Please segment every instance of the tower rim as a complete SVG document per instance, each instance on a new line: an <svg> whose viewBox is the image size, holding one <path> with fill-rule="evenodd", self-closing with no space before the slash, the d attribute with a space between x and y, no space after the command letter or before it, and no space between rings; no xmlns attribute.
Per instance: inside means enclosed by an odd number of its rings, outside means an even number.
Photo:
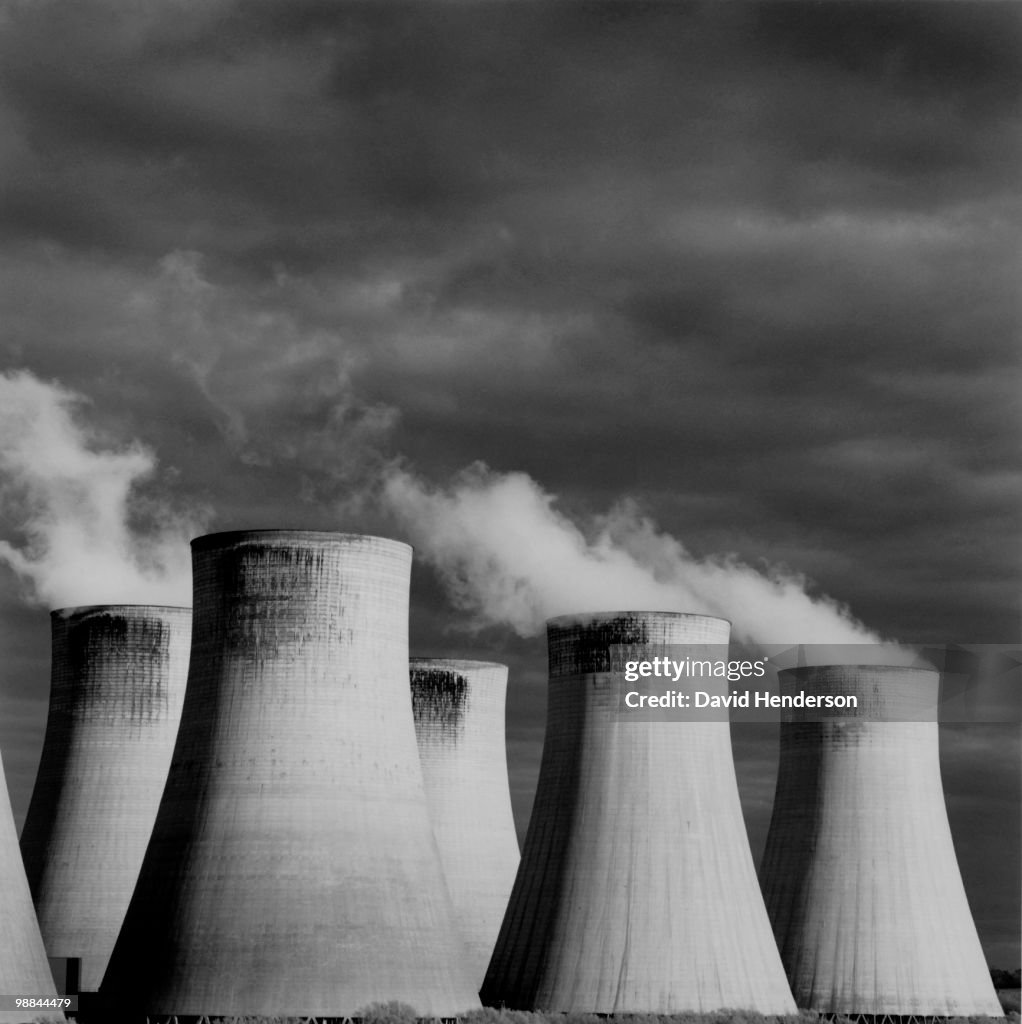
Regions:
<svg viewBox="0 0 1022 1024"><path fill-rule="evenodd" d="M941 674L941 670L934 666L911 666L891 664L867 663L828 663L830 664L795 666L778 669L778 675L787 674L797 676L825 670L891 672Z"/></svg>
<svg viewBox="0 0 1022 1024"><path fill-rule="evenodd" d="M390 546L395 549L413 550L411 545L403 541L378 535L343 531L329 531L283 528L270 528L268 529L236 530L222 531L201 535L191 540L190 545L193 552L217 548L233 543L249 542L253 543L268 542L286 543L291 542L372 542L380 546Z"/></svg>
<svg viewBox="0 0 1022 1024"><path fill-rule="evenodd" d="M584 622L593 623L631 616L654 616L676 620L693 620L723 622L733 627L733 622L725 617L701 613L656 609L621 609L586 612L568 613L548 618L545 625L549 628L556 628L574 625Z"/></svg>
<svg viewBox="0 0 1022 1024"><path fill-rule="evenodd" d="M192 606L187 605L154 604L131 602L115 602L65 606L52 609L49 612L51 619L68 619L90 613L109 612L118 610L133 611L143 610L160 612L164 611L175 612L179 611L192 612Z"/></svg>
<svg viewBox="0 0 1022 1024"><path fill-rule="evenodd" d="M469 669L494 668L508 668L507 663L487 660L471 659L437 656L422 656L416 655L409 658L410 667L449 665L455 667Z"/></svg>

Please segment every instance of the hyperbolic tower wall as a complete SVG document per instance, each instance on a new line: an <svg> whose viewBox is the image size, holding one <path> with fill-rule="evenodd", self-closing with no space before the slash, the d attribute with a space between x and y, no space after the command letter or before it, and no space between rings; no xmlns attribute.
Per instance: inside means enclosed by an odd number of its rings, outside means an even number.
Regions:
<svg viewBox="0 0 1022 1024"><path fill-rule="evenodd" d="M960 878L944 803L938 755L938 673L929 670L872 666L822 666L781 671L781 693L844 694L858 697L858 710L782 711L780 760L773 814L761 868L763 888L774 931L798 1006L823 1012L873 1015L1002 1016Z"/></svg>
<svg viewBox="0 0 1022 1024"><path fill-rule="evenodd" d="M51 613L52 654L49 711L42 755L20 845L47 955L81 958L80 989L93 992L98 989L137 879L167 776L181 712L188 666L191 614L187 608L123 605L106 605L56 610Z"/></svg>
<svg viewBox="0 0 1022 1024"><path fill-rule="evenodd" d="M413 1005L421 1014L450 1015L478 1005L431 831L415 739L408 683L408 602L411 550L407 545L373 536L298 531L259 531L210 535L193 541L194 630L188 683L178 742L142 872L101 990L108 1004L156 1015L349 1015L368 1003L395 999Z"/></svg>
<svg viewBox="0 0 1022 1024"><path fill-rule="evenodd" d="M661 612L615 612L552 619L548 624L549 676L547 730L535 802L517 878L481 995L485 1003L516 1008L609 1013L707 1011L741 1007L771 1014L795 1012L759 890L740 807L727 721L676 721L649 716L629 719L622 711L625 691L638 688L611 669L610 644L642 645L640 659L667 654L663 645L722 645L726 655L730 624L712 617ZM701 689L724 693L724 679L701 679Z"/></svg>
<svg viewBox="0 0 1022 1024"><path fill-rule="evenodd" d="M470 966L477 985L483 980L518 867L519 851L511 806L505 749L505 700L508 670L506 665L483 661L413 658L410 663L410 681L415 728L431 820L459 926L465 939Z"/></svg>
<svg viewBox="0 0 1022 1024"><path fill-rule="evenodd" d="M0 759L0 996L56 996L56 990L41 937L22 861L3 768ZM41 1010L24 1011L12 1006L0 1006L0 1024L16 1024L46 1014L59 1018L63 1014Z"/></svg>

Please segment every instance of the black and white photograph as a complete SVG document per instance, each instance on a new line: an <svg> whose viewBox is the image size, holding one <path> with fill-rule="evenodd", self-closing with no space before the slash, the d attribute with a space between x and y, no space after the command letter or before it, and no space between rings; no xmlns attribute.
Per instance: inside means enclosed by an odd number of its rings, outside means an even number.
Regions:
<svg viewBox="0 0 1022 1024"><path fill-rule="evenodd" d="M289 1020L530 1024L624 1016L888 1024L970 1017L1019 1019L1022 949L1022 4L988 0L0 0L0 1023L195 1024Z"/></svg>

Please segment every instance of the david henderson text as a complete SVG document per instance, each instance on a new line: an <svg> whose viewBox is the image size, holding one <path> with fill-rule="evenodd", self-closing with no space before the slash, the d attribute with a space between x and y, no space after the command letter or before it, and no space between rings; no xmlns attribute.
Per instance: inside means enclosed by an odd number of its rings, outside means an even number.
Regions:
<svg viewBox="0 0 1022 1024"><path fill-rule="evenodd" d="M772 694L768 691L734 691L726 696L715 695L704 691L695 691L690 694L683 691L669 691L655 695L641 694L635 691L629 691L624 698L627 708L725 708L729 707L748 708L858 708L858 698L853 695L808 695L801 691L791 695Z"/></svg>

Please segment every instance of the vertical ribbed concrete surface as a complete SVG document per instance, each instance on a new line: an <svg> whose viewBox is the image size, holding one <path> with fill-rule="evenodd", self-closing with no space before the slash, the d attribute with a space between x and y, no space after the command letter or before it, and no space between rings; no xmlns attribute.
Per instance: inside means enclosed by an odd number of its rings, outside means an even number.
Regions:
<svg viewBox="0 0 1022 1024"><path fill-rule="evenodd" d="M3 767L0 759L0 996L56 996L56 990L47 960L20 853ZM17 1024L45 1014L63 1018L63 1013L47 1010L21 1010L0 1006L0 1024Z"/></svg>
<svg viewBox="0 0 1022 1024"><path fill-rule="evenodd" d="M781 694L852 694L860 700L858 709L782 711L780 762L773 813L761 869L763 893L798 1006L830 1013L955 1016L1002 1015L967 902L948 825L940 774L936 715L939 675L929 670L872 666L821 666L781 671Z"/></svg>
<svg viewBox="0 0 1022 1024"><path fill-rule="evenodd" d="M105 605L57 610L51 613L52 650L50 699L46 732L36 781L21 838L21 851L48 956L81 958L81 990L97 991L126 912L154 823L175 742L187 676L191 621L190 609L153 606Z"/></svg>
<svg viewBox="0 0 1022 1024"><path fill-rule="evenodd" d="M411 549L403 543L368 536L298 531L260 531L210 535L193 541L194 627L189 677L179 736L152 840L101 993L124 1012L195 1015L346 1015L373 1001L401 1000L427 1015L449 1015L478 1005L428 819L408 688L408 601Z"/></svg>
<svg viewBox="0 0 1022 1024"><path fill-rule="evenodd" d="M777 1014L795 1010L772 936L755 873L741 812L727 721L630 720L622 708L625 693L638 687L610 668L611 644L639 645L637 658L664 656L663 645L722 645L726 655L730 624L712 617L660 612L619 612L555 618L548 623L549 675L547 730L536 797L521 863L481 995L484 1003L515 1008L608 1013L710 1011L731 1007ZM725 693L726 680L700 679L699 689Z"/></svg>
<svg viewBox="0 0 1022 1024"><path fill-rule="evenodd" d="M415 729L432 825L459 926L465 939L469 966L477 987L482 982L505 911L520 858L511 805L505 748L505 701L508 671L505 665L481 661L413 658L410 662L410 680Z"/></svg>

